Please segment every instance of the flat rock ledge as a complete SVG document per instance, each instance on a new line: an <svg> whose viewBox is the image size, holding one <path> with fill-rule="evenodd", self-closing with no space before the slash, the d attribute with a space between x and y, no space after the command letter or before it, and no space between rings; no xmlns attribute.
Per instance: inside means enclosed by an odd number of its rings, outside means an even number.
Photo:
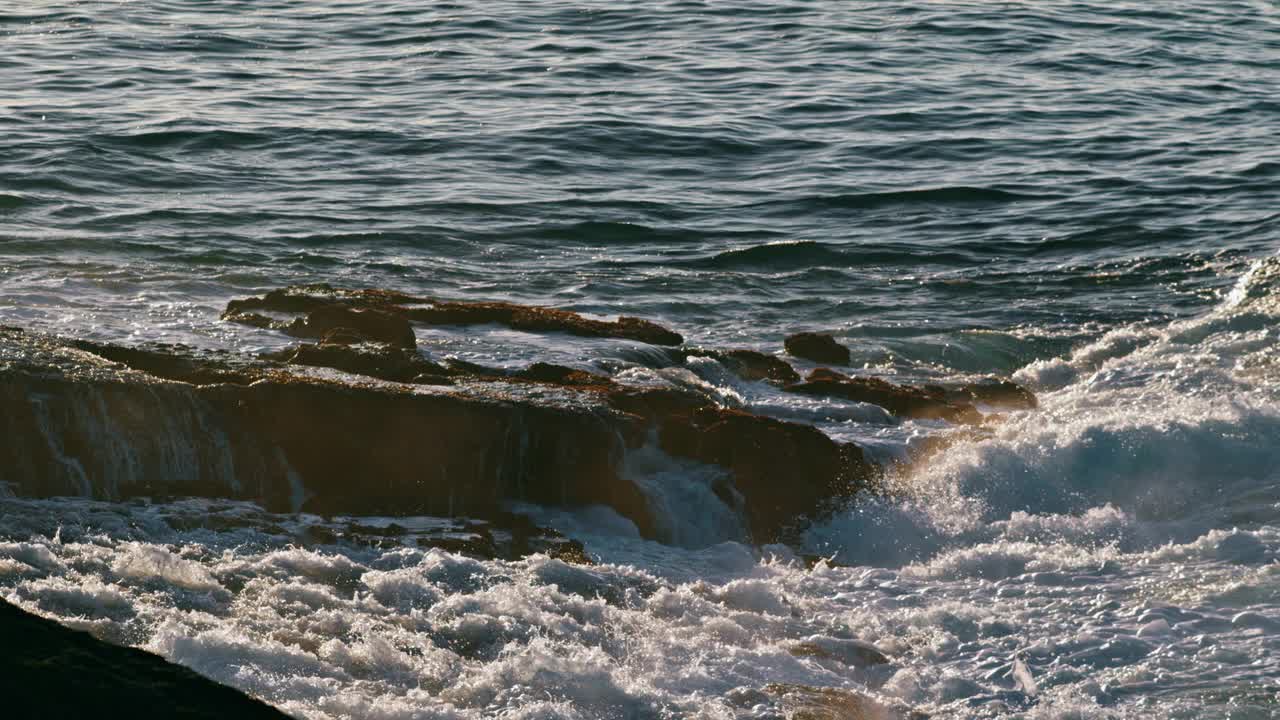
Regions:
<svg viewBox="0 0 1280 720"><path fill-rule="evenodd" d="M655 441L670 455L725 468L732 484L716 490L739 510L755 542L774 542L798 522L875 483L876 470L855 446L835 442L815 428L717 406L704 397L676 390L627 387L588 373L545 365L506 377L440 367L448 384L409 384L308 372L311 368L255 359L194 357L178 349L148 350L58 339L11 329L0 331L0 385L0 479L14 494L27 497L80 496L106 500L187 496L254 500L273 512L308 512L323 515L420 515L496 519L511 500L563 507L606 505L633 521L645 536L663 541L644 492L621 472L625 453Z"/></svg>
<svg viewBox="0 0 1280 720"><path fill-rule="evenodd" d="M300 337L319 337L324 331L344 325L340 316L367 312L367 318L346 323L347 327L363 330L365 322L394 334L389 318L397 318L406 323L410 321L427 325L454 326L497 324L529 332L557 331L585 337L626 339L657 345L676 346L684 343L681 335L648 320L625 316L612 321L597 320L566 310L496 301L472 302L443 300L375 289L341 290L325 284L288 287L259 296L230 301L223 316L226 320L262 327L275 327ZM306 313L305 319L283 324L261 315L262 311L282 313Z"/></svg>

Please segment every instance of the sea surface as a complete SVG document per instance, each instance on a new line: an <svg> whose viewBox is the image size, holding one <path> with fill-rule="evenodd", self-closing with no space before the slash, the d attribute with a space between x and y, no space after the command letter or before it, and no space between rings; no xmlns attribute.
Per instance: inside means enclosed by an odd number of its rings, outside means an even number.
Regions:
<svg viewBox="0 0 1280 720"><path fill-rule="evenodd" d="M649 1L407 2L317 0L37 2L0 6L0 324L131 345L170 343L253 353L283 347L288 338L218 322L227 300L297 282L385 288L456 299L502 299L660 321L697 345L781 352L782 337L798 330L828 331L852 348L858 372L906 382L1008 376L1037 392L1040 408L1013 413L993 432L896 471L892 497L862 500L809 528L801 547L750 546L690 468L647 449L626 462L668 506L675 544L647 542L610 510L523 509L581 539L601 564L582 568L538 555L520 562L482 561L444 552L291 544L270 530L293 521L244 503L0 499L0 595L65 623L157 652L304 718L741 719L803 717L778 688L842 688L939 718L1278 718L1280 707L1280 10L1274 2ZM889 464L945 430L933 422L897 422L871 407L785 394L731 376L707 362L681 372L753 411L812 422ZM645 374L643 350L484 328L418 331L424 352L513 368L538 359ZM891 661L867 667L864 642Z"/></svg>

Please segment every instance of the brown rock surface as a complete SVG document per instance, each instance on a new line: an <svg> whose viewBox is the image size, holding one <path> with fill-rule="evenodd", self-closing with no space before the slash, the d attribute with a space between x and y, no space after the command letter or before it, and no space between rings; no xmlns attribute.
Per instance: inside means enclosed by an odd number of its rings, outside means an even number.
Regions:
<svg viewBox="0 0 1280 720"><path fill-rule="evenodd" d="M972 423L981 421L981 415L970 403L954 401L943 388L897 385L877 378L853 377L825 368L819 368L810 373L804 382L791 385L786 388L790 392L839 398L878 405L896 416L923 419L939 419L951 422Z"/></svg>
<svg viewBox="0 0 1280 720"><path fill-rule="evenodd" d="M461 325L497 324L528 332L565 332L579 336L626 339L658 345L680 345L684 340L679 334L647 320L625 316L613 321L591 319L571 311L497 301L487 302L445 301L374 289L354 290L336 289L327 285L305 285L271 291L262 296L229 301L223 317L228 320L261 327L282 327L301 333L323 325L326 318L283 326L256 311L283 313L332 313L334 307L374 310L429 325ZM320 331L306 337L321 337ZM343 325L329 324L326 329Z"/></svg>
<svg viewBox="0 0 1280 720"><path fill-rule="evenodd" d="M778 383L797 383L801 378L798 372L788 363L780 358L753 350L739 349L731 350L691 349L686 352L687 356L709 357L715 359L741 378L751 381L766 380Z"/></svg>
<svg viewBox="0 0 1280 720"><path fill-rule="evenodd" d="M670 456L724 468L726 479L714 492L740 513L755 542L786 540L805 522L865 489L878 490L880 470L854 445L837 442L815 427L719 406L710 396L691 389L640 387L581 369L541 362L514 372L452 360L430 360L416 350L411 323L462 325L496 323L531 332L555 331L660 344L680 344L680 336L645 320L623 317L609 323L562 310L500 302L446 302L381 290L344 290L312 284L229 302L224 318L317 340L260 359L196 353L181 347L126 348L94 343L69 343L0 329L0 397L11 410L0 422L0 479L34 495L85 494L110 499L141 495L192 495L254 499L273 509L327 513L499 517L510 500L560 506L607 505L634 522L648 538L659 532L644 491L620 474L623 456L652 438ZM821 368L803 380L786 360L754 350L675 349L668 351L675 363L693 355L713 358L741 377L784 385L788 391L875 403L896 415L970 423L982 418L971 403L1034 404L1034 396L1006 381L988 381L949 389L898 385ZM848 349L826 336L809 333L788 338L788 353L848 358ZM4 364L5 341L26 349L24 362ZM321 373L308 368L330 368L359 378Z"/></svg>
<svg viewBox="0 0 1280 720"><path fill-rule="evenodd" d="M1038 406L1038 402L1034 394L1025 388L1011 381L998 378L988 378L978 382L965 384L956 389L954 393L964 400L998 406L1017 408L1034 408Z"/></svg>
<svg viewBox="0 0 1280 720"><path fill-rule="evenodd" d="M277 512L301 509L324 513L493 517L504 501L521 500L552 505L609 504L650 533L652 526L643 494L616 474L626 439L641 437L637 418L610 409L593 394L529 392L535 386L467 379L459 389L406 391L407 386L318 380L268 365L238 371L232 383L193 385L187 381L211 379L207 370L186 357L163 361L158 353L130 353L99 345L92 356L50 338L3 332L0 345L15 350L13 363L0 359L0 480L25 496L81 495L111 500L140 496L192 496L252 499ZM107 363L104 355L124 363L139 362L139 369Z"/></svg>
<svg viewBox="0 0 1280 720"><path fill-rule="evenodd" d="M658 428L660 446L666 453L729 469L735 490L746 500L742 511L754 541L764 543L789 539L791 531L804 519L818 516L835 504L865 489L876 489L879 469L867 460L858 446L836 442L814 427L719 407L681 393L663 390L638 393L618 392L609 397L613 406L641 416Z"/></svg>
<svg viewBox="0 0 1280 720"><path fill-rule="evenodd" d="M408 383L423 382L422 378L447 380L456 373L450 369L427 360L415 351L390 346L361 344L357 345L336 344L327 340L317 344L303 344L270 354L268 358L293 365L331 368L350 373L396 382Z"/></svg>
<svg viewBox="0 0 1280 720"><path fill-rule="evenodd" d="M461 325L500 324L518 330L530 332L566 332L578 336L626 339L657 345L679 346L684 340L679 334L644 319L622 316L612 322L585 318L577 313L551 308L520 305L504 302L437 302L428 307L408 309L407 316L412 320L431 325Z"/></svg>
<svg viewBox="0 0 1280 720"><path fill-rule="evenodd" d="M384 343L395 347L406 348L416 348L416 341L411 324L403 315L376 308L360 309L340 304L330 304L309 311L304 318L297 319L286 328L287 332L296 337L322 338L328 335L344 338L361 337L369 341Z"/></svg>
<svg viewBox="0 0 1280 720"><path fill-rule="evenodd" d="M849 348L837 342L831 335L808 332L803 332L788 336L785 340L784 345L787 352L793 356L810 360L815 362L839 365L848 365L851 359Z"/></svg>

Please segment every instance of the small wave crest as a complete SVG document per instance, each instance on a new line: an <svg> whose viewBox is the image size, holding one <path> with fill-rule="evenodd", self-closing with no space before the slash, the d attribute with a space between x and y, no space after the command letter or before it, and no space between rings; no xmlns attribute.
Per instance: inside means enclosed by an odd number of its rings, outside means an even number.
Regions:
<svg viewBox="0 0 1280 720"><path fill-rule="evenodd" d="M819 212L858 210L873 210L890 207L989 205L1036 201L1050 199L1048 195L1038 195L990 187L968 186L940 186L936 187L889 191L827 193L815 193L787 200L771 201L764 205L777 213L788 214L808 214Z"/></svg>

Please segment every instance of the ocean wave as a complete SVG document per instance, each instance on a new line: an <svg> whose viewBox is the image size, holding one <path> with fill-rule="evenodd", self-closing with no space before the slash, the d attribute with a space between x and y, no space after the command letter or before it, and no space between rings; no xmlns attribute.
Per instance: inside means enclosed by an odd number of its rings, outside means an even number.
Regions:
<svg viewBox="0 0 1280 720"><path fill-rule="evenodd" d="M879 564L924 561L948 548L999 541L1028 518L1088 517L1102 508L1117 508L1132 527L1113 539L1148 548L1247 518L1253 523L1280 522L1280 447L1280 398L1275 389L1280 367L1269 360L1278 349L1270 330L1280 312L1280 257L1257 259L1219 306L1199 318L1175 321L1163 327L1120 327L1065 358L1033 362L1014 376L1039 390L1040 408L1018 413L986 439L948 444L897 479L898 498L868 501L810 532L810 543L816 552L834 552L846 561ZM1239 513L1243 504L1255 509L1245 517Z"/></svg>

